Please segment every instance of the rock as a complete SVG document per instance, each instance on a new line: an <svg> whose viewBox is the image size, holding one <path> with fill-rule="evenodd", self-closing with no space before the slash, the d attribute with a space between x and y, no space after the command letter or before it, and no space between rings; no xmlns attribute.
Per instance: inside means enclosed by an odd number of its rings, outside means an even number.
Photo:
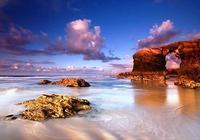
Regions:
<svg viewBox="0 0 200 140"><path fill-rule="evenodd" d="M12 115L8 115L4 117L4 120L15 120L19 117L16 115L10 114Z"/></svg>
<svg viewBox="0 0 200 140"><path fill-rule="evenodd" d="M149 71L147 72L161 71L165 71L166 69L165 64L166 66L165 56L166 55L162 54L162 49L160 48L146 48L142 49L137 52L133 55L134 63L133 71L138 71L142 72L145 71L143 72Z"/></svg>
<svg viewBox="0 0 200 140"><path fill-rule="evenodd" d="M141 49L133 55L134 63L133 69L132 72L122 74L122 73L118 75L119 78L123 78L127 77L132 79L133 80L152 80L165 81L167 73L166 66L165 68L166 62L165 58L169 53L173 53L176 56L181 59L180 69L176 72L178 72L177 80L176 84L184 87L191 88L195 88L199 87L193 85L199 85L200 83L200 40L194 40L190 41L183 41L177 42L162 46L150 48L145 48ZM183 81L187 82L184 84ZM190 84L187 83L188 81ZM191 83L192 80L192 85Z"/></svg>
<svg viewBox="0 0 200 140"><path fill-rule="evenodd" d="M52 82L52 84L61 85L68 87L88 87L91 85L83 79L75 78L64 78L66 79L62 79L59 81Z"/></svg>
<svg viewBox="0 0 200 140"><path fill-rule="evenodd" d="M50 84L52 82L48 80L42 80L38 83L42 85Z"/></svg>
<svg viewBox="0 0 200 140"><path fill-rule="evenodd" d="M18 105L22 105L25 106L26 110L22 111L18 116L22 117L20 118L36 121L42 121L47 119L62 118L71 117L78 114L79 111L87 111L91 109L90 103L88 100L84 99L79 99L75 97L62 95L56 95L54 94L50 95L46 95L44 94L33 100L26 101L21 103L18 103ZM9 115L12 117L14 116Z"/></svg>
<svg viewBox="0 0 200 140"><path fill-rule="evenodd" d="M38 83L44 85L48 84L59 85L60 85L68 87L89 87L90 85L88 82L83 79L75 78L65 78L58 81L55 81L43 80Z"/></svg>
<svg viewBox="0 0 200 140"><path fill-rule="evenodd" d="M200 82L195 82L195 81L190 79L190 78L182 76L181 77L180 76L174 84L177 85L182 86L184 88L188 88L195 89L200 88Z"/></svg>
<svg viewBox="0 0 200 140"><path fill-rule="evenodd" d="M144 81L152 81L150 80L162 82L164 83L165 81L165 77L166 79L165 74L166 76L165 72L146 72L134 71L132 72L127 72L118 74L118 76L116 77L121 78L127 78L131 80Z"/></svg>
<svg viewBox="0 0 200 140"><path fill-rule="evenodd" d="M166 72L167 76L177 76L178 74L179 69L167 69Z"/></svg>

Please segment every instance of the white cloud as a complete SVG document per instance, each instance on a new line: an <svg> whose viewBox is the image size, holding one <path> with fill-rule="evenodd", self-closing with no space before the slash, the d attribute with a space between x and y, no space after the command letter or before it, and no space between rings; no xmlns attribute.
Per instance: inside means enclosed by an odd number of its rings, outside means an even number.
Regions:
<svg viewBox="0 0 200 140"><path fill-rule="evenodd" d="M179 34L179 32L174 29L173 22L169 20L163 21L161 25L155 25L151 28L149 33L150 35L146 38L139 40L138 41L138 46L139 48L155 46L156 45L161 45L170 41L171 39Z"/></svg>
<svg viewBox="0 0 200 140"><path fill-rule="evenodd" d="M66 36L67 44L67 53L70 54L76 54L83 55L84 60L101 60L104 62L106 62L112 60L117 60L120 58L107 56L102 52L103 46L104 48L104 43L103 39L100 34L101 33L101 29L98 25L93 28L90 27L91 21L87 19L79 20L81 19L70 22L71 23L67 24L65 31L66 29L67 37Z"/></svg>

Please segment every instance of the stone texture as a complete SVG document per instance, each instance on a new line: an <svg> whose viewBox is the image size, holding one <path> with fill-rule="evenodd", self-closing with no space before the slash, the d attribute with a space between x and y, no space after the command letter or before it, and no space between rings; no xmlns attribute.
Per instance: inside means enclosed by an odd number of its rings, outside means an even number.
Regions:
<svg viewBox="0 0 200 140"><path fill-rule="evenodd" d="M147 71L153 72L154 71L165 71L166 69L165 64L166 66L165 55L162 54L162 49L160 48L144 48L137 52L133 55L134 63L133 72L136 71L144 72Z"/></svg>
<svg viewBox="0 0 200 140"><path fill-rule="evenodd" d="M183 41L172 43L168 45L150 48L145 48L141 49L133 55L134 63L133 71L131 73L119 74L119 77L126 77L125 75L130 78L134 80L156 80L160 81L165 80L166 74L166 66L165 68L166 63L165 58L169 53L173 53L176 56L181 59L180 69L178 71L178 76L176 84L187 88L195 88L199 87L193 85L199 85L200 81L200 40L192 40L190 41ZM194 84L187 84L189 83L193 82L192 83Z"/></svg>
<svg viewBox="0 0 200 140"><path fill-rule="evenodd" d="M18 105L22 105L25 106L26 109L23 111L18 115L10 115L6 116L7 120L12 120L17 118L18 117L22 117L20 118L36 121L42 121L47 119L62 118L70 117L78 114L79 111L83 111L90 110L91 108L90 103L88 100L84 99L79 99L71 96L59 95L51 94L53 95L42 95L37 98L33 100L26 101L18 104Z"/></svg>
<svg viewBox="0 0 200 140"><path fill-rule="evenodd" d="M44 85L51 84L56 85L60 85L68 87L89 87L90 85L88 82L83 79L77 78L65 78L58 81L55 81L43 80L39 82L39 84Z"/></svg>
<svg viewBox="0 0 200 140"><path fill-rule="evenodd" d="M129 72L121 73L116 77L121 78L127 78L132 80L143 81L141 80L146 81L153 81L151 80L156 81L165 82L165 77L166 79L165 74L166 73L162 71L158 72L153 72L137 71L132 71L134 72Z"/></svg>
<svg viewBox="0 0 200 140"><path fill-rule="evenodd" d="M175 83L175 85L177 85L181 86L185 88L190 88L195 89L200 88L200 82L195 82L195 81L191 79L186 76L180 76Z"/></svg>

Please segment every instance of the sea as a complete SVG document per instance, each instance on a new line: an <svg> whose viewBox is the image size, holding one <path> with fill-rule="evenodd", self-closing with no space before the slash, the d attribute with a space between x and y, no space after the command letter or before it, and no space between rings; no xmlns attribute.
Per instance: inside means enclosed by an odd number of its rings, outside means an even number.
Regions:
<svg viewBox="0 0 200 140"><path fill-rule="evenodd" d="M161 85L156 82L141 83L132 81L127 79L118 79L112 76L98 75L94 75L80 76L90 83L92 87L80 88L65 87L56 85L39 85L38 82L43 79L54 80L58 80L62 78L71 77L64 75L49 76L0 76L0 140L200 140L200 90L186 89L175 86L173 78L169 78L166 83L166 85ZM20 102L36 98L42 94L60 94L73 96L86 99L90 101L92 106L92 110L84 114L80 114L74 117L63 119L52 119L40 122L21 119L19 118L15 120L5 120L4 116L11 114L19 114L24 108L16 104ZM74 75L73 77L79 77Z"/></svg>

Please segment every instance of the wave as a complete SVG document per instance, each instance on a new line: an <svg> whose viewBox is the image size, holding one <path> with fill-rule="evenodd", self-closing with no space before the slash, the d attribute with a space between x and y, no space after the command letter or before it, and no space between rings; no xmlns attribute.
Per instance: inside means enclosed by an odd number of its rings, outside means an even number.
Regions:
<svg viewBox="0 0 200 140"><path fill-rule="evenodd" d="M11 88L5 88L7 89L3 88L5 89L0 89L0 95L4 95L6 94L6 95L10 94L14 94L21 91L23 88L13 87ZM2 93L3 93L4 94L2 94Z"/></svg>

